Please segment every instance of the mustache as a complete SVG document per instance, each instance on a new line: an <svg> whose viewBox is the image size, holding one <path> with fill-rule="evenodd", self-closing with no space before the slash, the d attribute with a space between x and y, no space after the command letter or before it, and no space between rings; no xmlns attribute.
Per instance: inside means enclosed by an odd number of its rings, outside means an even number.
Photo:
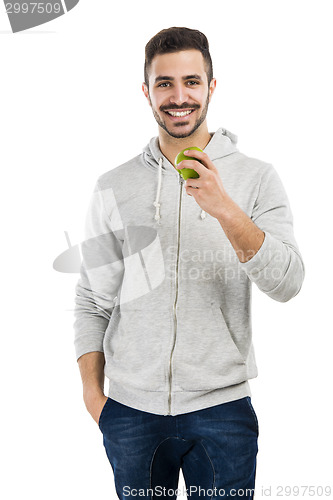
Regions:
<svg viewBox="0 0 333 500"><path fill-rule="evenodd" d="M191 108L192 109L199 109L200 107L200 105L196 104L191 105L187 104L185 104L181 106L169 105L171 106L162 106L160 107L160 111L173 110L178 111Z"/></svg>

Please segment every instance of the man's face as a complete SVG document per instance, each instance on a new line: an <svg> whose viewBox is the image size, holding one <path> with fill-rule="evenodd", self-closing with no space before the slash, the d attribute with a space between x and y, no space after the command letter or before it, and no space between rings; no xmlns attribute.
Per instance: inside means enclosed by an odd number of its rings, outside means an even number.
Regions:
<svg viewBox="0 0 333 500"><path fill-rule="evenodd" d="M205 121L210 100L216 85L215 79L212 80L209 86L203 56L199 50L185 50L183 51L154 56L149 71L149 89L143 83L143 91L151 107L155 118L159 126L171 136L177 138L189 137Z"/></svg>

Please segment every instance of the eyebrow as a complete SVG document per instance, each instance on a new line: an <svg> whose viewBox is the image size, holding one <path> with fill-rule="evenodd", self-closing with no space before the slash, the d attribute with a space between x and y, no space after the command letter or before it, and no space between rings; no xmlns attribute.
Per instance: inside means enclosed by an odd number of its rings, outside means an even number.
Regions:
<svg viewBox="0 0 333 500"><path fill-rule="evenodd" d="M168 76L157 76L154 83L156 83L160 81L174 81L175 79L174 77ZM184 80L196 79L201 81L203 79L197 74L192 74L194 75L189 75L182 77L183 80L186 81Z"/></svg>

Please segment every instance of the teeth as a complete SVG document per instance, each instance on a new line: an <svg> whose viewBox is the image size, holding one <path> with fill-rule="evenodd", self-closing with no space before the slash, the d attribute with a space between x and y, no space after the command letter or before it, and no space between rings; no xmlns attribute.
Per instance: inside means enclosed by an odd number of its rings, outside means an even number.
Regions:
<svg viewBox="0 0 333 500"><path fill-rule="evenodd" d="M168 111L168 113L172 116L182 117L188 115L193 111L191 110L189 111L178 112Z"/></svg>

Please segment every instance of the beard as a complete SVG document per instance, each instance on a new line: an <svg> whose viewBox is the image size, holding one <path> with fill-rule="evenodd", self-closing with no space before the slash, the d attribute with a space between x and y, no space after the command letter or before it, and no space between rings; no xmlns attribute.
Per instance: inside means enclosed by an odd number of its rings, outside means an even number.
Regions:
<svg viewBox="0 0 333 500"><path fill-rule="evenodd" d="M202 112L195 123L193 127L190 131L185 133L180 130L179 132L174 132L169 130L158 112L152 107L153 114L155 119L159 126L167 132L171 137L178 138L185 138L191 136L200 126L206 118L208 110L209 100L209 93L208 93L204 108L203 108ZM181 129L183 126L188 124L188 122L183 122L181 123L175 123L174 126L177 127L177 126ZM174 109L181 110L182 108L180 107L175 108L174 106L170 107L170 106L166 109ZM199 109L198 105L189 107L194 107L194 109ZM163 113L163 108L159 110ZM190 106L183 106L183 109L186 107Z"/></svg>

